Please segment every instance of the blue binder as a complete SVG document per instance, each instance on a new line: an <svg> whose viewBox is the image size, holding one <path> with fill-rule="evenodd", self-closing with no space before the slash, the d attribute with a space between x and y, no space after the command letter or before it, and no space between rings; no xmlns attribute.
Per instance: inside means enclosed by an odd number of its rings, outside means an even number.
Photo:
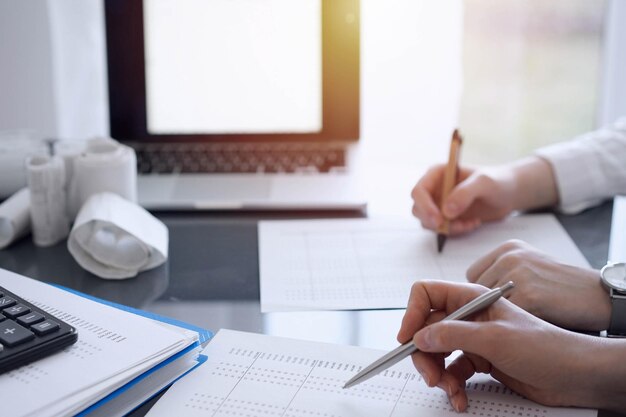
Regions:
<svg viewBox="0 0 626 417"><path fill-rule="evenodd" d="M197 332L199 337L198 341L180 352L166 359L152 368L145 372L82 411L76 416L87 416L93 411L115 398L133 386L139 383L145 378L154 372L174 361L199 346L203 345L213 337L214 333L210 331L194 325L185 322L120 304L105 300L56 284L49 284L90 300L141 316L186 329ZM153 393L148 400L152 398L195 369L207 360L206 355L199 355L195 366L178 378L172 381L162 389ZM140 404L136 408L142 405Z"/></svg>

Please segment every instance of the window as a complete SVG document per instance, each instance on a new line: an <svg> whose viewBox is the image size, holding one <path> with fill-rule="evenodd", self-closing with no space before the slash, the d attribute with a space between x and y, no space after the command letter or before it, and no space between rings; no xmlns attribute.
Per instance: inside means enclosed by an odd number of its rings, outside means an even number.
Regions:
<svg viewBox="0 0 626 417"><path fill-rule="evenodd" d="M537 147L567 139L593 129L596 123L597 106L599 99L604 15L606 6L604 0L512 0L508 1L488 0L465 0L464 5L463 67L463 90L460 112L460 125L468 145L464 147L464 163L489 164L505 162L528 154Z"/></svg>

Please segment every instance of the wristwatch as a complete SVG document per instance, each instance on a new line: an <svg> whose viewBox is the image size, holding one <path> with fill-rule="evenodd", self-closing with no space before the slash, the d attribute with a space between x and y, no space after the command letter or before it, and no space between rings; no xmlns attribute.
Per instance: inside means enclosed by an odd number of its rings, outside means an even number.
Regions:
<svg viewBox="0 0 626 417"><path fill-rule="evenodd" d="M606 334L610 337L626 337L626 263L622 262L610 262L601 269L601 278L603 283L609 290L612 305L612 309L609 327Z"/></svg>

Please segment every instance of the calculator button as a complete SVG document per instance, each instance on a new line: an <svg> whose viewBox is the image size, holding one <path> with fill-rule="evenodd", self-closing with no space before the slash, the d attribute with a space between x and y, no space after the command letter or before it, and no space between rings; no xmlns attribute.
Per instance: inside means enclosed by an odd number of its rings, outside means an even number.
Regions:
<svg viewBox="0 0 626 417"><path fill-rule="evenodd" d="M30 331L11 320L6 320L0 324L0 343L10 347L26 342L34 338L34 334Z"/></svg>
<svg viewBox="0 0 626 417"><path fill-rule="evenodd" d="M0 310L12 306L17 303L16 302L15 300L9 297L4 297L0 298Z"/></svg>
<svg viewBox="0 0 626 417"><path fill-rule="evenodd" d="M51 320L47 320L40 323L31 326L31 328L37 335L42 336L50 333L55 331L59 329L59 324Z"/></svg>
<svg viewBox="0 0 626 417"><path fill-rule="evenodd" d="M17 318L17 317L28 313L32 310L26 306L22 304L17 304L4 310L3 313L6 316L13 319Z"/></svg>
<svg viewBox="0 0 626 417"><path fill-rule="evenodd" d="M46 318L41 314L36 312L32 312L32 313L17 318L17 322L22 325L25 326L29 326L44 320Z"/></svg>

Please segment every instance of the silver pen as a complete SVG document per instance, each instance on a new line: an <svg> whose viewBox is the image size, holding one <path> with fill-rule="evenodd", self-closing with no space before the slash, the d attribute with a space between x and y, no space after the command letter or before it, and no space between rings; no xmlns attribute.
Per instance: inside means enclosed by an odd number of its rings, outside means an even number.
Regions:
<svg viewBox="0 0 626 417"><path fill-rule="evenodd" d="M418 349L411 340L384 355L374 362L363 369L352 378L346 382L343 388L349 388L360 383L365 381L397 363L406 357L418 351ZM495 302L508 291L514 287L514 283L511 281L501 287L492 289L476 298L443 319L444 321L451 320L460 320L465 318L474 313L486 308Z"/></svg>

